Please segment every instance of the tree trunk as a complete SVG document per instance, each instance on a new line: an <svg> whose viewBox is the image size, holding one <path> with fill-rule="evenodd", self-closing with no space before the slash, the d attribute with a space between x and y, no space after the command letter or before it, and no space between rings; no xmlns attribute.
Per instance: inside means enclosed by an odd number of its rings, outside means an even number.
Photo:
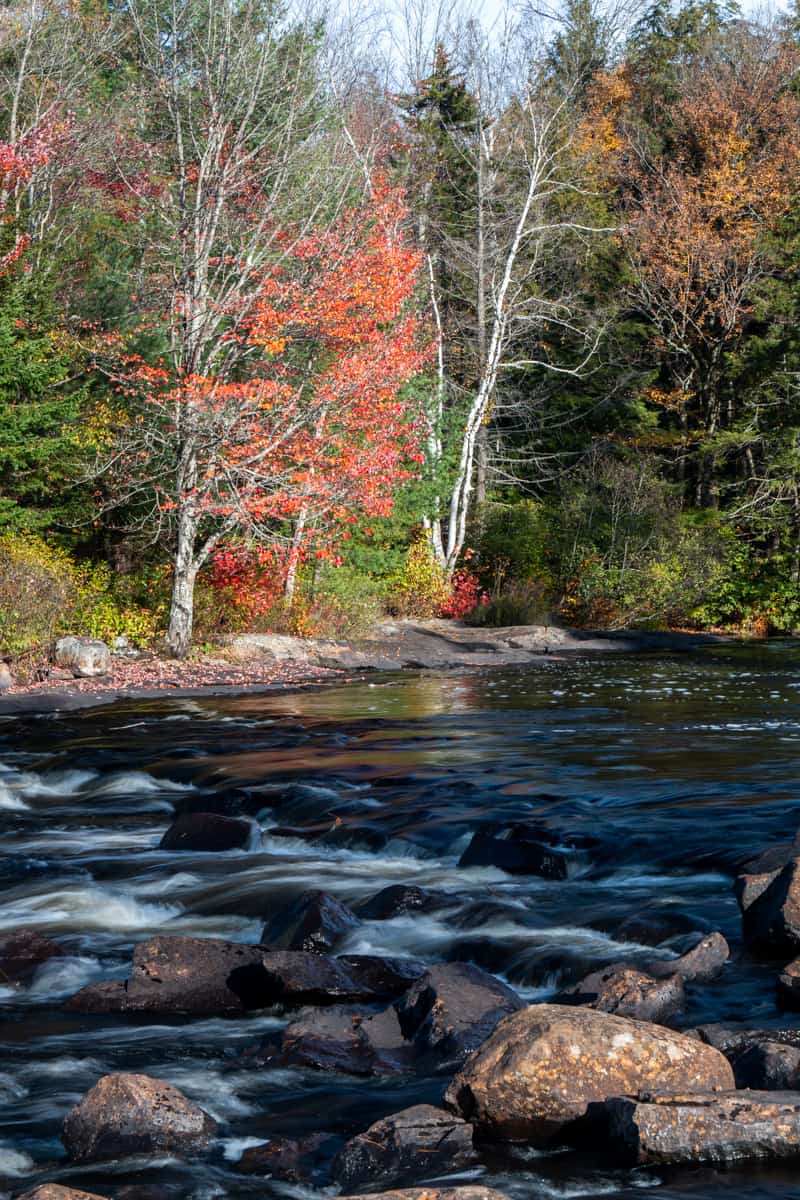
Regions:
<svg viewBox="0 0 800 1200"><path fill-rule="evenodd" d="M174 574L167 635L167 646L173 656L180 659L186 657L192 645L194 590L198 570L194 554L197 528L196 519L191 511L180 514L178 527L174 563Z"/></svg>

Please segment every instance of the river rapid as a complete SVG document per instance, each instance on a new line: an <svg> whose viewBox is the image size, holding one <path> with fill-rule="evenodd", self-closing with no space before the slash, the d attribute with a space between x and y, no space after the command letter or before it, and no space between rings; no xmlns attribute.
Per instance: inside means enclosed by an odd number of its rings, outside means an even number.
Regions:
<svg viewBox="0 0 800 1200"><path fill-rule="evenodd" d="M775 966L754 963L743 952L732 878L739 864L773 842L790 840L800 825L800 648L777 644L710 648L692 656L553 659L527 669L383 676L301 693L125 703L56 716L0 718L0 817L2 836L0 932L26 927L52 936L69 952L40 966L29 989L0 988L0 1193L12 1195L48 1178L115 1197L128 1185L155 1185L148 1197L320 1196L311 1189L240 1174L236 1164L244 1149L273 1137L327 1130L344 1139L410 1103L439 1103L446 1081L440 1078L365 1080L298 1070L246 1068L240 1054L289 1021L278 1011L227 1019L85 1016L61 1010L65 999L89 981L126 976L134 944L155 933L179 933L258 943L266 915L308 888L321 888L353 905L391 883L411 883L448 894L443 910L362 923L335 952L472 962L498 975L530 1001L547 999L600 963L653 955L654 930L721 930L732 946L732 961L715 983L691 988L685 1024L736 1020L759 1026L800 1024L775 1006ZM212 1158L192 1165L166 1159L70 1167L59 1140L64 1114L104 1073L137 1071L173 1082L221 1123ZM799 1197L800 1167L617 1171L577 1153L531 1153L459 1177L493 1184L513 1198L622 1197ZM459 868L458 859L476 828L522 820L543 822L553 833L586 839L566 882L507 875L495 868ZM163 852L157 847L178 806L242 789L259 789L258 827L250 849L223 853ZM269 834L270 826L317 827L337 815L352 832L337 845ZM678 936L655 951L668 959L681 949Z"/></svg>

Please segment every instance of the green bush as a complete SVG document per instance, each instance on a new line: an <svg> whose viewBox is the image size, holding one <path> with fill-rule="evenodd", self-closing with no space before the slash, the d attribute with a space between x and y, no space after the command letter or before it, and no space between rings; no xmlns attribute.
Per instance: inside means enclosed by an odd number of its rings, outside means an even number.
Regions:
<svg viewBox="0 0 800 1200"><path fill-rule="evenodd" d="M387 594L387 603L390 610L400 616L424 619L434 617L450 596L450 586L445 572L435 559L429 537L423 535L414 542L408 550L402 570L388 579Z"/></svg>

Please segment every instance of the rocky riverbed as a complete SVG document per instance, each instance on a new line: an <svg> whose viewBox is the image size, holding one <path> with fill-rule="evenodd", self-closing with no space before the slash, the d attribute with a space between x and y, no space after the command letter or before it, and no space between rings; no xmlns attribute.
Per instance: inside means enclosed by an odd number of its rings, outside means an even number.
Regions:
<svg viewBox="0 0 800 1200"><path fill-rule="evenodd" d="M1 1084L9 1116L0 1139L0 1189L40 1200L74 1200L86 1194L122 1200L264 1195L304 1197L371 1194L451 1200L636 1194L649 1187L663 1195L791 1196L800 1149L800 851L796 774L800 727L796 648L711 646L697 656L597 657L548 655L534 667L383 676L314 693L122 702L102 710L0 719L0 806L5 822L0 923Z"/></svg>

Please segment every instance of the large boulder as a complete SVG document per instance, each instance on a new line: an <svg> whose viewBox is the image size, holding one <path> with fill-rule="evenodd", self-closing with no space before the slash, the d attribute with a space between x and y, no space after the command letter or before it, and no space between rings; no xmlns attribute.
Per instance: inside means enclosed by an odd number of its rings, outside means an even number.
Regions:
<svg viewBox="0 0 800 1200"><path fill-rule="evenodd" d="M479 968L469 964L435 964L395 1003L404 1037L413 1040L419 1051L435 1058L439 1071L454 1069L463 1062L466 1056L482 1044L503 1018L523 1007L523 1002L512 989Z"/></svg>
<svg viewBox="0 0 800 1200"><path fill-rule="evenodd" d="M33 930L20 929L0 936L0 984L16 984L28 982L40 965L52 958L64 956L65 952L62 947L49 938Z"/></svg>
<svg viewBox="0 0 800 1200"><path fill-rule="evenodd" d="M102 1077L67 1115L64 1122L63 1141L70 1158L81 1163L136 1154L170 1153L181 1156L192 1155L205 1151L216 1131L216 1124L210 1116L169 1083L140 1074L112 1074Z"/></svg>
<svg viewBox="0 0 800 1200"><path fill-rule="evenodd" d="M737 1087L759 1090L800 1090L800 1031L791 1029L745 1029L717 1024L698 1026L692 1033L721 1051L731 1063Z"/></svg>
<svg viewBox="0 0 800 1200"><path fill-rule="evenodd" d="M162 837L159 848L163 850L176 851L226 851L245 848L250 844L255 828L252 822L246 819L225 816L209 812L196 812L179 815Z"/></svg>
<svg viewBox="0 0 800 1200"><path fill-rule="evenodd" d="M661 1024L668 1024L686 1010L686 998L682 977L677 974L670 974L658 979L632 965L621 963L591 973L574 986L564 991L558 998L560 1003L585 1006L601 1011Z"/></svg>
<svg viewBox="0 0 800 1200"><path fill-rule="evenodd" d="M107 981L88 985L67 1001L67 1010L90 1013L115 1011L211 1014L234 1013L267 1006L271 1001L269 982L263 971L264 951L259 947L252 947L217 939L170 935L154 937L136 946L129 978L125 981Z"/></svg>
<svg viewBox="0 0 800 1200"><path fill-rule="evenodd" d="M800 952L800 858L793 858L784 868L774 873L741 877L737 882L737 894L742 912L744 940L752 953L767 958L790 958Z"/></svg>
<svg viewBox="0 0 800 1200"><path fill-rule="evenodd" d="M479 829L474 835L459 859L458 866L493 866L511 874L532 875L558 880L566 878L568 859L564 853L538 841L525 836L517 831L505 831L505 836L495 836Z"/></svg>
<svg viewBox="0 0 800 1200"><path fill-rule="evenodd" d="M74 677L92 677L105 676L111 673L112 662L110 648L102 641L93 638L70 636L61 637L56 643L54 659L56 666L70 671Z"/></svg>
<svg viewBox="0 0 800 1200"><path fill-rule="evenodd" d="M414 1063L414 1048L403 1038L396 1012L391 1008L377 1014L361 1008L335 1006L324 1010L310 1008L301 1010L284 1031L279 1050L273 1054L261 1052L255 1056L257 1064L300 1067L365 1077L377 1077L408 1072Z"/></svg>
<svg viewBox="0 0 800 1200"><path fill-rule="evenodd" d="M426 1104L419 1104L380 1120L346 1143L334 1160L333 1175L345 1190L364 1191L432 1177L471 1167L477 1159L472 1140L472 1127L457 1116Z"/></svg>
<svg viewBox="0 0 800 1200"><path fill-rule="evenodd" d="M99 1195L56 1183L50 1182L35 1187L16 1197L16 1200L106 1200L106 1198Z"/></svg>
<svg viewBox="0 0 800 1200"><path fill-rule="evenodd" d="M446 897L415 885L395 884L386 887L357 906L356 911L361 920L386 920L402 915L433 911L447 903Z"/></svg>
<svg viewBox="0 0 800 1200"><path fill-rule="evenodd" d="M505 1018L454 1079L446 1094L447 1103L491 1138L545 1145L569 1134L569 1126L585 1116L590 1105L616 1095L641 1095L647 1092L705 1092L734 1087L731 1065L718 1050L692 1037L655 1025L592 1010L544 1004L532 1006Z"/></svg>
<svg viewBox="0 0 800 1200"><path fill-rule="evenodd" d="M329 894L316 890L303 893L288 905L271 916L265 925L262 936L263 944L275 950L288 950L324 953L332 949L343 936L360 923L359 919L350 908Z"/></svg>
<svg viewBox="0 0 800 1200"><path fill-rule="evenodd" d="M736 1092L611 1099L604 1106L608 1124L609 1146L625 1161L638 1164L659 1165L696 1163L735 1164L745 1160L781 1159L800 1155L800 1092L765 1092L740 1090Z"/></svg>

